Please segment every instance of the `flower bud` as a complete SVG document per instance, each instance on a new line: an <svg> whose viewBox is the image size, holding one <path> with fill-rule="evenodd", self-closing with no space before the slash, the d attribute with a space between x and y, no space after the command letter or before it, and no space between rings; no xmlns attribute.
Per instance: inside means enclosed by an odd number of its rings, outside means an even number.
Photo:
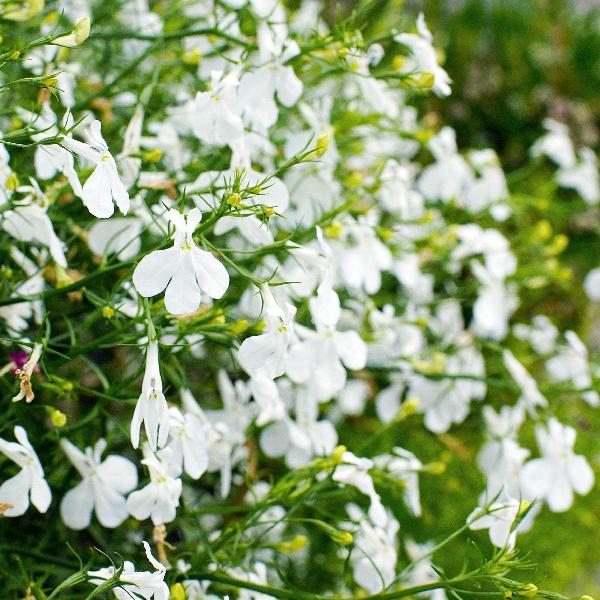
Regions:
<svg viewBox="0 0 600 600"><path fill-rule="evenodd" d="M50 418L52 425L56 428L61 428L65 426L67 422L67 416L59 410L56 409L51 412Z"/></svg>
<svg viewBox="0 0 600 600"><path fill-rule="evenodd" d="M107 305L108 306L104 306L102 310L102 314L105 319L110 319L115 315L115 311L112 307Z"/></svg>
<svg viewBox="0 0 600 600"><path fill-rule="evenodd" d="M327 151L330 145L331 141L331 134L328 132L319 137L316 142L315 149L312 154L318 158L322 157Z"/></svg>
<svg viewBox="0 0 600 600"><path fill-rule="evenodd" d="M187 596L186 595L185 589L182 583L176 583L171 586L170 591L170 600L186 600Z"/></svg>
<svg viewBox="0 0 600 600"><path fill-rule="evenodd" d="M242 199L240 194L235 192L231 192L233 193L229 193L226 197L226 200L227 204L233 207L238 207L241 205Z"/></svg>
<svg viewBox="0 0 600 600"><path fill-rule="evenodd" d="M332 454L332 459L335 464L341 464L343 460L343 454L346 452L347 448L343 445L338 445L334 450Z"/></svg>
<svg viewBox="0 0 600 600"><path fill-rule="evenodd" d="M307 545L309 539L304 535L297 535L290 540L285 541L275 544L275 549L283 553L293 553L298 551Z"/></svg>
<svg viewBox="0 0 600 600"><path fill-rule="evenodd" d="M3 7L5 11L1 16L4 19L21 22L27 21L38 15L43 9L45 5L45 0L30 0L25 2L17 2L5 4Z"/></svg>
<svg viewBox="0 0 600 600"><path fill-rule="evenodd" d="M538 588L535 584L531 583L522 586L517 592L519 596L530 598L534 598L538 592Z"/></svg>
<svg viewBox="0 0 600 600"><path fill-rule="evenodd" d="M183 53L182 58L183 63L190 66L196 66L201 62L202 58L202 54L199 48L194 48L190 50Z"/></svg>
<svg viewBox="0 0 600 600"><path fill-rule="evenodd" d="M160 161L163 155L162 149L154 148L147 151L142 154L142 159L146 162L152 163L156 163Z"/></svg>
<svg viewBox="0 0 600 600"><path fill-rule="evenodd" d="M54 45L70 48L77 47L87 40L89 36L91 23L89 16L78 18L71 33L57 38L49 42Z"/></svg>
<svg viewBox="0 0 600 600"><path fill-rule="evenodd" d="M343 227L342 227L341 223L337 221L333 221L330 225L326 226L323 230L326 237L332 239L338 239L341 235Z"/></svg>

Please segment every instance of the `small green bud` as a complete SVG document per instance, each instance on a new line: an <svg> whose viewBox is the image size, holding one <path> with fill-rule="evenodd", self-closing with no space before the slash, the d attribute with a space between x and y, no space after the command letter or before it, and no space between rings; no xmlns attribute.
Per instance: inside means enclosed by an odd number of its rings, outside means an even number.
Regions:
<svg viewBox="0 0 600 600"><path fill-rule="evenodd" d="M240 319L230 324L229 329L233 334L238 335L248 330L249 325L248 320L244 319Z"/></svg>
<svg viewBox="0 0 600 600"><path fill-rule="evenodd" d="M152 163L156 163L160 161L163 155L162 149L154 148L147 151L142 154L142 158L145 162Z"/></svg>
<svg viewBox="0 0 600 600"><path fill-rule="evenodd" d="M182 583L176 583L171 586L170 591L170 600L186 600L187 596L186 595L185 589Z"/></svg>
<svg viewBox="0 0 600 600"><path fill-rule="evenodd" d="M183 63L189 66L194 66L198 65L201 61L203 57L201 52L199 48L194 48L190 50L183 53L182 58Z"/></svg>
<svg viewBox="0 0 600 600"><path fill-rule="evenodd" d="M413 80L415 85L416 89L421 90L428 90L432 88L435 82L435 79L433 73L427 71L423 71L418 77Z"/></svg>
<svg viewBox="0 0 600 600"><path fill-rule="evenodd" d="M285 541L275 544L275 549L283 553L293 553L298 551L307 545L309 539L304 535L297 535L290 540Z"/></svg>
<svg viewBox="0 0 600 600"><path fill-rule="evenodd" d="M115 311L112 307L107 305L108 306L104 306L102 310L102 314L105 319L110 319L115 315Z"/></svg>
<svg viewBox="0 0 600 600"><path fill-rule="evenodd" d="M324 233L327 238L334 239L338 239L341 235L343 227L340 222L334 221L329 225L324 228Z"/></svg>
<svg viewBox="0 0 600 600"><path fill-rule="evenodd" d="M242 199L240 194L235 192L234 192L227 194L226 200L227 204L233 207L238 207L241 205Z"/></svg>
<svg viewBox="0 0 600 600"><path fill-rule="evenodd" d="M319 158L323 156L327 151L330 145L331 141L331 134L328 132L319 137L316 142L315 149L313 152L316 157Z"/></svg>
<svg viewBox="0 0 600 600"><path fill-rule="evenodd" d="M61 428L65 426L67 422L67 416L59 410L56 409L51 412L50 418L52 425L56 428Z"/></svg>
<svg viewBox="0 0 600 600"><path fill-rule="evenodd" d="M537 594L539 590L537 586L533 583L529 583L521 587L517 592L519 596L530 598L534 598Z"/></svg>

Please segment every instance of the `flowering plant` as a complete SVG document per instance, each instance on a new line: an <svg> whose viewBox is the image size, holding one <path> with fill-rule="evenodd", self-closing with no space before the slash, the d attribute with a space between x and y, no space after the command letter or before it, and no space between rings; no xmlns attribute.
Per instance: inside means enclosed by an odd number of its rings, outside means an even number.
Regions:
<svg viewBox="0 0 600 600"><path fill-rule="evenodd" d="M462 150L449 126L433 127L416 109L424 95L450 96L453 82L441 63L424 17L401 18L376 40L365 36L362 4L348 17L326 22L319 0L288 8L277 0L189 0L174 2L1 2L1 90L8 102L0 118L1 336L4 356L0 504L6 598L116 598L195 600L203 598L405 598L531 597L567 598L549 590L519 550L519 535L535 530L538 514L567 511L595 485L589 454L580 449L577 428L598 408L597 370L577 332L556 326L539 297L570 285L570 271L559 259L569 240L543 220L527 230L535 198L508 180L493 148ZM565 125L549 118L531 150L532 169L553 166L553 193L571 190L573 210L583 212L600 200L596 155L591 148L576 148ZM598 272L591 271L584 285L591 299L600 297ZM137 571L147 560L153 571Z"/></svg>

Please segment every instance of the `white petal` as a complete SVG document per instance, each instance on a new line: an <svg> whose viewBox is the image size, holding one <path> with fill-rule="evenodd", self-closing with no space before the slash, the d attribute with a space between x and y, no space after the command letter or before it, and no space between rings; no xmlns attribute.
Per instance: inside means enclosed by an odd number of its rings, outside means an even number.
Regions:
<svg viewBox="0 0 600 600"><path fill-rule="evenodd" d="M191 251L196 278L201 290L209 296L216 299L221 298L228 288L229 282L229 276L226 269L219 260L214 257L211 253L193 247Z"/></svg>
<svg viewBox="0 0 600 600"><path fill-rule="evenodd" d="M72 529L77 530L81 530L86 528L90 525L92 512L94 504L94 495L92 485L90 479L83 479L78 485L67 492L63 498L60 505L60 511L63 522Z"/></svg>
<svg viewBox="0 0 600 600"><path fill-rule="evenodd" d="M187 251L183 251L184 256L167 287L165 295L165 306L169 313L176 315L180 315L192 312L198 309L202 296L196 278L191 260L191 252Z"/></svg>
<svg viewBox="0 0 600 600"><path fill-rule="evenodd" d="M29 505L29 494L31 482L31 473L26 469L22 469L18 474L4 482L0 488L0 503L7 503L12 505L12 508L7 509L4 513L5 516L10 517L20 516L25 513Z"/></svg>
<svg viewBox="0 0 600 600"><path fill-rule="evenodd" d="M99 218L109 218L114 212L114 205L112 200L111 189L110 171L106 164L100 161L93 172L83 186L83 191L82 198L85 205L91 214Z"/></svg>
<svg viewBox="0 0 600 600"><path fill-rule="evenodd" d="M158 294L166 288L174 273L178 269L182 256L182 252L177 248L171 248L164 250L157 250L152 252L144 257L137 266L133 274L133 282L136 289L141 296L146 297L150 297Z"/></svg>

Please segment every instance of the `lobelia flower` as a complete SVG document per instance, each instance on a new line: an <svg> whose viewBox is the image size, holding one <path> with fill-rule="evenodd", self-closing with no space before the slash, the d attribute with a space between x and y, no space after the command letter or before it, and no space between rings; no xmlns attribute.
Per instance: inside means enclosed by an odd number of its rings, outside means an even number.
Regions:
<svg viewBox="0 0 600 600"><path fill-rule="evenodd" d="M158 525L168 523L174 520L182 489L182 481L174 475L179 467L172 462L174 457L169 449L164 449L159 457L152 452L148 444L144 444L143 449L144 458L141 462L148 467L150 481L144 488L130 493L125 504L129 514L139 520L151 519L154 525Z"/></svg>
<svg viewBox="0 0 600 600"><path fill-rule="evenodd" d="M129 561L125 561L119 579L119 585L111 590L118 600L169 600L170 596L169 588L164 581L166 568L152 556L150 548L147 542L143 541L146 557L156 571L152 572L144 571L136 571L134 565ZM113 565L96 571L89 571L88 574L90 583L99 586L114 577L116 570Z"/></svg>
<svg viewBox="0 0 600 600"><path fill-rule="evenodd" d="M486 392L486 386L484 382L468 379L449 379L433 380L421 375L416 375L411 378L407 397L416 397L419 401L418 412L426 414L424 422L427 429L436 433L441 433L447 431L453 423L461 423L469 413L470 400L475 399L482 399ZM474 347L469 346L459 349L456 353L448 357L444 373L458 375L463 374L470 375L475 378L484 376L485 372L484 362L480 353Z"/></svg>
<svg viewBox="0 0 600 600"><path fill-rule="evenodd" d="M274 379L286 372L288 359L288 348L295 337L293 320L297 309L291 304L285 303L283 307L278 304L272 294L267 284L260 288L264 304L265 320L267 324L263 334L246 338L242 343L238 351L238 361L247 373L252 376L260 374L270 379Z"/></svg>
<svg viewBox="0 0 600 600"><path fill-rule="evenodd" d="M90 228L87 240L88 245L91 251L98 256L104 257L115 253L120 261L126 261L137 256L141 248L141 241L140 237L143 225L140 219L134 218L113 218L105 220L98 221Z"/></svg>
<svg viewBox="0 0 600 600"><path fill-rule="evenodd" d="M42 355L43 347L40 343L35 343L29 357L22 368L15 369L15 373L19 379L20 389L18 394L12 398L12 402L17 402L23 399L28 403L32 402L35 397L31 383L31 377L34 371L39 370L38 363Z"/></svg>
<svg viewBox="0 0 600 600"><path fill-rule="evenodd" d="M163 447L167 441L169 430L169 413L167 403L162 388L162 381L160 373L158 341L150 340L147 347L146 356L146 363L141 394L136 405L130 428L131 441L134 448L139 447L139 438L140 428L143 421L150 448L154 451Z"/></svg>
<svg viewBox="0 0 600 600"><path fill-rule="evenodd" d="M537 441L542 457L527 462L523 468L521 481L525 495L529 498L538 498L546 501L551 511L556 512L563 512L569 509L573 502L573 491L583 496L590 492L594 483L594 474L585 457L580 455L576 455L573 450L576 438L576 431L572 428L562 424L554 418L550 418L546 426L538 425L535 431Z"/></svg>
<svg viewBox="0 0 600 600"><path fill-rule="evenodd" d="M201 140L207 144L224 145L232 143L243 134L244 128L241 117L238 111L237 92L239 81L234 73L225 74L220 71L212 71L209 91L197 93L190 107L192 111L190 115L194 134Z"/></svg>
<svg viewBox="0 0 600 600"><path fill-rule="evenodd" d="M285 63L301 52L295 41L287 39L287 26L279 24L272 26L265 21L261 21L258 27L257 36L260 66L253 71L244 74L241 78L238 93L242 106L243 116L249 127L264 133L277 121L279 111L274 99L275 95L286 108L295 105L302 93L303 87L302 81L297 77L292 67Z"/></svg>
<svg viewBox="0 0 600 600"><path fill-rule="evenodd" d="M379 455L372 460L377 467L385 470L394 478L404 482L405 486L403 494L406 504L414 515L418 517L421 516L421 508L419 486L419 473L423 466L421 462L414 454L409 451L399 447L394 447L391 455Z"/></svg>
<svg viewBox="0 0 600 600"><path fill-rule="evenodd" d="M84 204L93 216L100 218L109 218L114 212L114 201L122 213L126 214L130 207L130 199L126 188L119 177L116 163L101 133L101 126L100 121L94 120L89 127L87 133L88 142L86 143L67 137L62 138L62 145L69 150L92 162L96 167L83 186L81 196Z"/></svg>
<svg viewBox="0 0 600 600"><path fill-rule="evenodd" d="M560 186L573 189L590 205L597 204L600 200L600 180L598 172L598 162L595 154L591 148L586 147L581 150L579 154L579 161L574 165L561 167L557 173L557 182Z"/></svg>
<svg viewBox="0 0 600 600"><path fill-rule="evenodd" d="M169 407L169 430L170 440L166 447L171 453L170 461L173 465L177 465L179 472L183 471L194 479L198 479L206 470L208 466L208 457L206 445L206 435L201 421L194 413L186 412L184 416L177 407Z"/></svg>
<svg viewBox="0 0 600 600"><path fill-rule="evenodd" d="M239 429L234 426L229 426L224 420L228 415L228 411L212 411L210 415L204 412L195 399L189 389L181 389L180 394L185 410L198 418L204 429L208 459L207 471L212 472L219 471L221 479L220 486L220 493L222 498L227 498L231 487L232 469L234 458L234 447L239 444L243 444L245 437L244 433L246 428L251 423L251 418L245 416L245 411L237 400L238 407L242 409L237 415L233 415L232 422L238 424L246 423Z"/></svg>
<svg viewBox="0 0 600 600"><path fill-rule="evenodd" d="M490 501L499 494L514 498L521 497L520 477L523 465L530 454L529 450L520 447L516 439L518 431L524 421L525 415L522 404L513 406L503 406L498 414L491 406L484 406L483 412L488 438L478 454L477 461L479 467L486 476L486 487L485 498Z"/></svg>
<svg viewBox="0 0 600 600"><path fill-rule="evenodd" d="M382 591L393 582L396 573L397 555L397 542L396 538L399 528L399 522L386 510L380 523L373 523L358 506L351 504L345 507L349 515L358 526L358 530L353 533L354 544L350 559L352 563L354 580L370 594L375 594Z"/></svg>
<svg viewBox="0 0 600 600"><path fill-rule="evenodd" d="M47 247L53 260L62 267L67 267L67 262L64 252L65 246L55 233L52 222L47 214L48 203L47 199L40 189L38 184L32 178L30 186L22 186L17 189L21 192L30 192L24 200L25 204L19 205L15 204L13 209L5 211L2 215L2 228L10 235L18 241L29 243L35 242Z"/></svg>
<svg viewBox="0 0 600 600"><path fill-rule="evenodd" d="M578 390L584 390L591 387L592 382L588 357L588 352L586 347L574 331L567 331L564 336L568 344L559 345L557 355L549 359L546 363L546 368L551 378L555 381L563 382L570 381ZM581 393L583 398L590 406L597 407L600 403L600 398L596 390L588 390Z"/></svg>
<svg viewBox="0 0 600 600"><path fill-rule="evenodd" d="M535 158L545 155L561 167L568 168L575 166L576 158L573 144L569 135L569 130L566 125L555 120L548 118L543 121L543 125L547 132L533 144L530 150L531 156Z"/></svg>
<svg viewBox="0 0 600 600"><path fill-rule="evenodd" d="M34 162L37 177L43 179L52 179L58 172L66 176L75 195L82 197L82 187L74 167L74 159L72 153L59 144L40 144L35 147ZM38 142L59 134L56 115L48 102L44 102L39 115L19 108L19 114L35 128L42 131L31 136L33 140ZM70 128L73 124L72 114L67 112L63 120L65 128ZM62 139L72 139L72 135L68 134Z"/></svg>
<svg viewBox="0 0 600 600"><path fill-rule="evenodd" d="M411 52L411 56L403 71L417 71L423 73L430 73L434 77L433 89L434 93L439 96L447 96L451 94L451 90L450 86L451 80L446 71L439 65L435 49L432 45L432 35L426 25L423 13L420 13L417 19L417 34L403 33L399 34L394 37L395 41L409 48Z"/></svg>
<svg viewBox="0 0 600 600"><path fill-rule="evenodd" d="M347 375L344 366L352 370L359 370L365 367L367 356L367 347L356 331L337 332L336 327L341 313L338 295L331 287L330 281L324 281L319 287L317 295L309 300L309 305L312 318L317 328L316 332L297 326L296 330L303 341L292 346L289 351L287 372L291 380L297 383L310 383L320 402L327 401L345 387Z"/></svg>
<svg viewBox="0 0 600 600"><path fill-rule="evenodd" d="M517 533L516 521L521 509L521 504L518 500L512 499L508 499L493 503L484 511L482 507L478 507L467 517L467 522L471 530L488 529L491 542L498 548L506 548L511 551L515 546Z"/></svg>
<svg viewBox="0 0 600 600"><path fill-rule="evenodd" d="M375 490L372 478L368 472L375 465L370 459L357 457L352 453L347 451L342 454L342 464L338 465L332 475L333 480L344 485L350 485L355 487L362 493L369 497L370 505L368 513L369 517L375 525L381 526L385 526L387 519L387 514L380 497Z"/></svg>
<svg viewBox="0 0 600 600"><path fill-rule="evenodd" d="M472 180L473 176L470 168L464 159L458 152L455 131L449 127L445 127L426 144L436 160L433 164L424 168L418 180L418 189L428 200L440 200L446 204L454 198L460 202L464 188Z"/></svg>
<svg viewBox="0 0 600 600"><path fill-rule="evenodd" d="M105 439L99 439L93 448L87 447L84 453L66 439L62 439L60 443L63 450L82 477L82 481L78 485L67 492L60 503L60 512L64 523L72 529L79 530L87 528L90 524L93 510L102 526L112 528L119 526L128 516L125 495L136 487L138 479L135 464L123 457L111 454L102 461L101 457L107 445Z"/></svg>
<svg viewBox="0 0 600 600"><path fill-rule="evenodd" d="M202 217L201 212L195 207L188 213L187 218L173 208L168 211L168 219L175 227L174 244L172 248L154 251L144 257L136 267L133 276L133 282L139 294L144 297L152 297L165 290L165 307L171 314L180 315L196 311L200 305L203 293L212 298L221 298L226 291L229 284L229 276L224 266L212 254L197 247L192 236Z"/></svg>
<svg viewBox="0 0 600 600"><path fill-rule="evenodd" d="M326 419L318 420L318 403L315 395L310 389L303 387L297 391L295 401L295 421L285 414L282 419L271 424L261 432L260 445L267 456L274 457L284 456L288 467L293 468L306 464L314 455L330 455L333 451L338 439L337 433L332 423Z"/></svg>
<svg viewBox="0 0 600 600"><path fill-rule="evenodd" d="M381 286L381 272L392 269L392 255L387 246L381 242L377 236L372 223L371 223L376 214L372 213L355 221L349 218L342 225L341 241L332 240L333 255L337 257L336 265L339 277L345 286L354 291L363 291L369 295L377 293Z"/></svg>
<svg viewBox="0 0 600 600"><path fill-rule="evenodd" d="M42 513L46 513L51 501L51 491L44 477L43 469L35 451L29 442L25 429L17 425L14 429L14 436L18 442L10 442L0 437L0 452L20 467L20 472L0 485L0 503L11 505L2 514L8 517L16 517L24 514L29 506L30 502Z"/></svg>
<svg viewBox="0 0 600 600"><path fill-rule="evenodd" d="M514 380L521 390L521 394L518 403L531 414L535 414L536 407L547 407L547 400L541 393L534 378L529 374L525 368L514 356L508 349L504 349L503 354L503 361L505 366Z"/></svg>

